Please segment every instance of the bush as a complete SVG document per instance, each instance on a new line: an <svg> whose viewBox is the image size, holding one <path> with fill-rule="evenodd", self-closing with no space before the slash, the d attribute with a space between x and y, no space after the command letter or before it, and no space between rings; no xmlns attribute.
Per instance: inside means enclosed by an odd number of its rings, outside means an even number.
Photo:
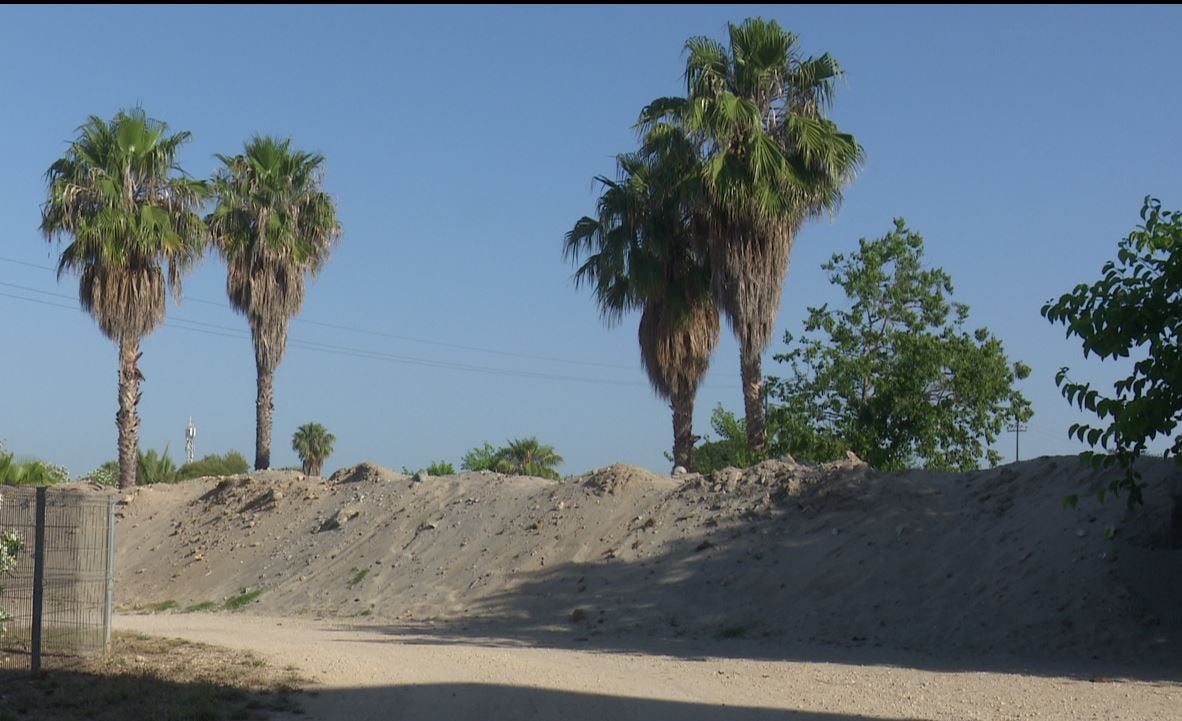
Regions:
<svg viewBox="0 0 1182 721"><path fill-rule="evenodd" d="M711 425L719 440L704 439L703 443L695 447L693 456L697 472L706 474L725 467L746 467L759 460L748 445L744 420L739 418L719 405L714 410L711 417ZM769 419L768 435L773 439L776 435L771 416Z"/></svg>
<svg viewBox="0 0 1182 721"><path fill-rule="evenodd" d="M23 544L21 535L15 530L0 532L0 577L7 575L15 568L17 555L22 548ZM6 632L5 624L11 617L5 609L0 608L0 637L4 636ZM0 584L0 594L3 594L3 586ZM0 494L0 505L4 498Z"/></svg>
<svg viewBox="0 0 1182 721"><path fill-rule="evenodd" d="M210 454L186 464L179 469L176 474L178 480L184 480L201 477L224 476L240 474L249 472L250 466L246 458L238 451L232 450L222 455Z"/></svg>
<svg viewBox="0 0 1182 721"><path fill-rule="evenodd" d="M178 480L177 467L168 455L169 449L167 443L164 451L158 454L154 449L149 449L146 453L138 450L136 481L137 485L161 483L173 483Z"/></svg>
<svg viewBox="0 0 1182 721"><path fill-rule="evenodd" d="M470 471L478 471L485 470L497 472L507 472L507 463L503 462L500 456L501 451L486 441L481 447L475 448L466 453L461 460L461 468Z"/></svg>
<svg viewBox="0 0 1182 721"><path fill-rule="evenodd" d="M13 454L5 451L0 443L0 484L11 485L52 485L69 481L69 472L65 467L36 459L20 462L15 461Z"/></svg>
<svg viewBox="0 0 1182 721"><path fill-rule="evenodd" d="M472 449L462 458L462 468L471 471L488 470L500 473L520 475L527 475L558 480L562 476L552 467L563 462L562 457L557 454L553 447L540 444L535 436L521 439L513 439L505 447L495 448L487 442L481 447Z"/></svg>
<svg viewBox="0 0 1182 721"><path fill-rule="evenodd" d="M402 466L401 470L403 474L413 476L419 473L424 473L429 476L442 476L455 474L454 466L450 463L445 461L433 461L427 468L415 470L411 469L406 466Z"/></svg>
<svg viewBox="0 0 1182 721"><path fill-rule="evenodd" d="M426 470L429 475L434 476L439 476L452 475L456 472L454 467L450 462L442 461L435 461L430 464Z"/></svg>
<svg viewBox="0 0 1182 721"><path fill-rule="evenodd" d="M78 479L78 480L92 482L104 486L114 487L118 486L119 478L119 466L118 461L111 460L106 462L99 467Z"/></svg>

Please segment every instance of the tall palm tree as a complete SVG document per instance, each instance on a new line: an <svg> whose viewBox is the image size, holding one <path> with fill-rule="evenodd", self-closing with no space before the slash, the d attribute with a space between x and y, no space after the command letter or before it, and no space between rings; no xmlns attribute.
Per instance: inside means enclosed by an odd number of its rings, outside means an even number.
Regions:
<svg viewBox="0 0 1182 721"><path fill-rule="evenodd" d="M311 476L320 476L324 462L331 453L336 439L324 426L318 423L308 423L299 427L293 436L292 447L300 456L304 474Z"/></svg>
<svg viewBox="0 0 1182 721"><path fill-rule="evenodd" d="M563 462L562 457L557 454L553 447L540 444L536 437L511 440L499 453L499 460L504 463L502 472L520 475L528 475L556 480L561 477L553 467Z"/></svg>
<svg viewBox="0 0 1182 721"><path fill-rule="evenodd" d="M251 329L257 372L255 469L269 468L275 372L285 352L288 320L298 312L305 297L305 274L316 275L341 232L333 199L321 189L322 155L291 149L291 141L258 135L245 145L243 154L232 156L217 155L223 165L213 177L218 204L207 220L216 246L227 265L227 291L232 307L246 316Z"/></svg>
<svg viewBox="0 0 1182 721"><path fill-rule="evenodd" d="M93 316L102 332L119 346L119 409L117 414L120 488L134 487L137 462L141 373L138 366L140 340L165 320L165 289L169 285L179 303L183 273L202 253L208 236L197 210L208 193L206 183L185 177L176 162L177 149L191 137L187 131L169 135L166 123L148 118L142 108L119 112L109 123L93 115L81 127L65 155L52 164L47 173L48 198L42 207L41 231L50 242L68 235L72 240L61 252L58 263L58 278L68 271L78 274L80 306Z"/></svg>
<svg viewBox="0 0 1182 721"><path fill-rule="evenodd" d="M700 173L703 216L708 219L708 241L714 296L739 340L748 444L756 454L766 451L766 431L762 407L762 353L772 335L793 242L804 221L838 207L843 189L862 162L862 150L852 135L845 133L826 117L841 70L830 54L805 58L798 53L796 36L773 21L749 19L739 25L729 24L729 47L705 37L690 38L686 45L686 98L659 98L642 112L640 127L650 129L660 120L675 123L700 142L705 154Z"/></svg>
<svg viewBox="0 0 1182 721"><path fill-rule="evenodd" d="M695 244L694 220L686 203L686 180L697 160L697 151L687 137L671 126L663 126L660 133L656 127L641 154L618 156L619 179L596 178L603 188L596 218L582 217L566 236L565 252L569 258L590 254L575 273L576 284L591 283L604 321L613 326L630 310L642 310L638 331L642 364L656 394L672 403L674 437L673 448L674 464L693 469L693 409L697 389L706 372L719 335L718 312L710 294L710 276L704 257Z"/></svg>

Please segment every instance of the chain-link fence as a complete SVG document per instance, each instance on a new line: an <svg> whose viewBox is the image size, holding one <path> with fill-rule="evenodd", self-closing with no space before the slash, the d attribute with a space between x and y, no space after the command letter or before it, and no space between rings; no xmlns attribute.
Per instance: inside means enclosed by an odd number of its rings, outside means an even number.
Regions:
<svg viewBox="0 0 1182 721"><path fill-rule="evenodd" d="M109 644L113 598L114 558L114 496L69 489L0 486L0 532L15 530L23 539L13 572L0 578L0 608L10 616L0 640L0 671L34 670L58 660L104 655Z"/></svg>

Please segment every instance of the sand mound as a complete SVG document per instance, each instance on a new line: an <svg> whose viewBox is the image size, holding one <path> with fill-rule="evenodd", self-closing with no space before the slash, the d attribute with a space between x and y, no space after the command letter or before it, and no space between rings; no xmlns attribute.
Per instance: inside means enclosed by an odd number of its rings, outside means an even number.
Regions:
<svg viewBox="0 0 1182 721"><path fill-rule="evenodd" d="M1083 467L1074 458L1046 458L969 474L922 472L880 474L855 459L812 466L788 458L677 479L618 464L560 482L473 472L416 482L367 463L324 480L280 471L143 488L122 509L118 537L118 601L126 608L174 600L182 608L259 590L251 609L261 613L360 616L396 623L430 623L457 628L489 623L499 635L615 638L737 636L891 647L931 653L1006 653L1020 656L1149 660L1182 665L1182 553L1169 547L1169 493L1182 489L1178 465L1148 460L1141 471L1149 485L1144 509L1128 514L1122 501L1101 504L1090 494L1113 475ZM1064 510L1063 497L1080 493L1079 507Z"/></svg>
<svg viewBox="0 0 1182 721"><path fill-rule="evenodd" d="M333 483L384 482L410 480L410 476L403 474L373 463L364 462L355 466L341 469L332 474L328 480Z"/></svg>
<svg viewBox="0 0 1182 721"><path fill-rule="evenodd" d="M679 484L667 476L661 476L641 467L619 463L590 471L571 480L600 496L625 494L631 489L673 489Z"/></svg>

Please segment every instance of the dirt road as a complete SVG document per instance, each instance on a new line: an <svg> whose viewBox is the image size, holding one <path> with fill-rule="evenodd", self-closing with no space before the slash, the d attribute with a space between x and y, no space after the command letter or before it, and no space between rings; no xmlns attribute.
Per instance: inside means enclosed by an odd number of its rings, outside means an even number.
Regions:
<svg viewBox="0 0 1182 721"><path fill-rule="evenodd" d="M404 719L465 719L589 721L693 721L711 719L798 721L926 720L1081 719L1140 721L1182 719L1182 684L1174 682L1076 678L1042 674L925 670L940 667L929 661L911 666L868 665L865 653L852 650L838 661L770 661L718 657L706 643L694 654L681 649L676 656L521 646L505 639L451 638L425 633L390 632L327 621L221 614L119 616L116 627L255 651L282 665L294 665L315 681L316 694L303 697L308 718L323 721L358 721Z"/></svg>

